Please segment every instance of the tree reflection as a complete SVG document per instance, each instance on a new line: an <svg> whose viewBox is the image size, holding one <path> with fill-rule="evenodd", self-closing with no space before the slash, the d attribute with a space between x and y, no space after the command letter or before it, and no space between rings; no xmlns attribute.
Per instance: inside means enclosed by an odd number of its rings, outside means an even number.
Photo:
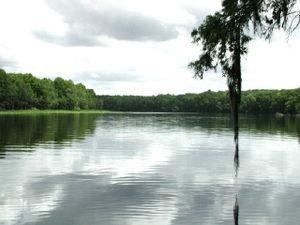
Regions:
<svg viewBox="0 0 300 225"><path fill-rule="evenodd" d="M238 219L239 221L239 208L238 197L236 194L235 201L235 202L233 210L234 224L234 225L238 225L239 224Z"/></svg>
<svg viewBox="0 0 300 225"><path fill-rule="evenodd" d="M239 136L238 131L239 133L238 129L236 130L235 131L235 136L234 140L235 144L234 157L234 162L235 172L235 176L237 177L240 164L239 157L239 141L238 134Z"/></svg>
<svg viewBox="0 0 300 225"><path fill-rule="evenodd" d="M233 124L234 138L234 160L235 174L236 178L238 174L239 165L240 167L239 154L239 116L237 108L236 110L232 109L232 120Z"/></svg>
<svg viewBox="0 0 300 225"><path fill-rule="evenodd" d="M14 146L8 150L18 151L22 151L23 148L17 148L20 147L25 147L26 152L29 152L33 150L33 146L40 143L48 143L50 142L59 145L71 140L84 138L88 134L94 132L96 126L95 122L98 115L88 114L53 114L49 115L28 115L24 116L18 115L0 116L0 158L5 158L5 153L8 149L7 146Z"/></svg>
<svg viewBox="0 0 300 225"><path fill-rule="evenodd" d="M235 146L234 153L234 159L235 173L235 177L237 177L240 164L239 157L239 120L238 109L237 111L233 113L234 125L234 142ZM238 198L237 193L235 197L235 202L233 210L234 224L234 225L238 225L239 213L239 209Z"/></svg>
<svg viewBox="0 0 300 225"><path fill-rule="evenodd" d="M234 162L235 170L235 174L236 178L238 176L238 172L240 164L239 157L239 146L237 141L235 144Z"/></svg>

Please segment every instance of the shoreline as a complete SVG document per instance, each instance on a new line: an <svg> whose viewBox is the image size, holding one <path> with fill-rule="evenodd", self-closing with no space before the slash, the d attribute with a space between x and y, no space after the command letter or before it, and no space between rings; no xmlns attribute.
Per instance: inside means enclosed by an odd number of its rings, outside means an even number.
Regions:
<svg viewBox="0 0 300 225"><path fill-rule="evenodd" d="M21 110L0 110L0 116L3 115L24 115L45 114L146 114L144 115L151 114L157 115L164 114L175 114L173 115L179 114L200 115L206 115L213 114L211 115L219 114L226 115L231 113L216 113L210 112L212 113L194 112L150 112L128 111L121 111L99 110L79 110L47 109L43 110L39 109L23 109ZM272 115L276 117L277 118L290 117L300 117L300 114L286 114L280 113L276 112L278 113L257 114L249 113L240 113L240 116L247 115L253 116L254 115L258 116L265 115Z"/></svg>
<svg viewBox="0 0 300 225"><path fill-rule="evenodd" d="M26 109L24 110L5 110L1 111L0 109L0 115L24 115L43 114L100 114L115 113L119 113L107 110L53 110L45 109L47 110L31 109Z"/></svg>

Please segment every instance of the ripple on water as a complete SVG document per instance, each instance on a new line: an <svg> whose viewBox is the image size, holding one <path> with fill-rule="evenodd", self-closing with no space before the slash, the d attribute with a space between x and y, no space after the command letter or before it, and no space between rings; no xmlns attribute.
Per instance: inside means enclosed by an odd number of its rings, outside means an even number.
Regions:
<svg viewBox="0 0 300 225"><path fill-rule="evenodd" d="M240 224L296 224L300 219L298 211L300 207L300 167L299 129L297 123L288 123L288 127L276 119L267 119L267 123L260 118L241 119L240 150L240 169L236 178L233 161L234 145L228 117L219 116L139 114L127 115L87 116L42 118L10 119L0 120L1 139L0 144L0 224L8 225L13 224L103 224L107 225L130 224L170 224L174 225L193 224L234 224L233 210L238 201L239 219Z"/></svg>

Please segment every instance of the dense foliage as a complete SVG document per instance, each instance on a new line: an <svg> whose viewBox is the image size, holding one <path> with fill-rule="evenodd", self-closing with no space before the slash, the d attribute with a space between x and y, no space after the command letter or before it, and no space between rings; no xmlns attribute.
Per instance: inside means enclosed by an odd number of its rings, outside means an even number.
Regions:
<svg viewBox="0 0 300 225"><path fill-rule="evenodd" d="M87 89L83 84L75 84L70 80L65 80L61 78L57 78L53 81L49 79L39 79L30 74L15 74L7 73L3 70L0 70L0 110L23 109L30 109L34 108L41 109L67 109L71 110L76 109L103 109L115 111L156 112L181 112L226 113L230 112L229 96L228 92L222 91L215 92L209 91L198 94L170 95L146 96L96 96L93 90ZM241 101L240 111L247 113L276 113L274 112L293 114L300 113L300 88L289 90L260 90L244 91Z"/></svg>
<svg viewBox="0 0 300 225"><path fill-rule="evenodd" d="M172 95L144 96L98 96L100 102L101 100L104 109L118 111L154 112L201 112L205 113L209 112L218 113L226 113L230 112L230 107L228 92L222 91L215 92L211 91L198 94ZM285 90L257 90L243 91L241 103L240 111L244 113L277 113L275 112L293 114L300 113L300 88L297 89Z"/></svg>
<svg viewBox="0 0 300 225"><path fill-rule="evenodd" d="M222 9L211 15L208 15L201 25L192 31L191 35L195 44L201 44L202 50L198 59L188 64L194 71L196 77L202 78L205 71L213 69L221 69L223 76L227 77L227 82L234 129L234 138L236 145L234 161L238 163L238 146L239 112L241 104L242 88L242 77L241 60L248 50L248 44L252 37L251 33L258 34L270 39L274 29L282 29L291 32L297 28L300 22L300 15L299 10L294 11L297 0L222 0Z"/></svg>
<svg viewBox="0 0 300 225"><path fill-rule="evenodd" d="M0 69L0 110L17 109L29 109L33 108L42 109L88 109L96 107L96 99L94 91L87 89L83 84L75 84L70 80L65 80L61 78L57 78L53 81L49 79L39 79L30 74L21 74L7 73L3 70Z"/></svg>

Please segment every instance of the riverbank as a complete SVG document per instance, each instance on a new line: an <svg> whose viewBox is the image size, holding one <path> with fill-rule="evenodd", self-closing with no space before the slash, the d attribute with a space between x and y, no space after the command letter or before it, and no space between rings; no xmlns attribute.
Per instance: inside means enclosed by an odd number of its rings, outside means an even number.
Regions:
<svg viewBox="0 0 300 225"><path fill-rule="evenodd" d="M106 110L46 110L32 109L29 109L25 110L10 110L0 111L0 115L23 115L42 114L98 114L113 113L117 113L119 112L115 112Z"/></svg>
<svg viewBox="0 0 300 225"><path fill-rule="evenodd" d="M0 109L0 116L3 115L36 115L45 114L43 115L52 114L146 114L144 115L151 114L178 114L203 115L230 115L227 113L209 113L187 112L137 112L139 111L135 112L125 111L127 112L104 110L47 110L31 109L28 109L24 110L9 110L1 111ZM273 115L278 118L287 117L300 117L300 114L286 114L280 113L272 114L274 113L264 114L256 114L240 113L240 116L247 115L254 115L258 116L265 115Z"/></svg>

